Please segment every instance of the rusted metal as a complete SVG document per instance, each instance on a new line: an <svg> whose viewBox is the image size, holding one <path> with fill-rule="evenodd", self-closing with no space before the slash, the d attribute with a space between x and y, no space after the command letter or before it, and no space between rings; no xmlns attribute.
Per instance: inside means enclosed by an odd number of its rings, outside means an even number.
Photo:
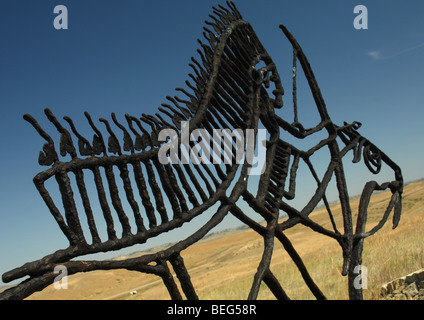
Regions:
<svg viewBox="0 0 424 320"><path fill-rule="evenodd" d="M286 236L284 231L298 224L336 240L343 251L343 274L349 278L348 291L351 299L362 299L362 290L354 287L354 267L361 264L364 239L374 234L385 224L390 213L394 211L393 223L395 228L400 220L403 183L401 169L375 145L359 134L360 123L356 122L338 126L332 122L308 60L293 35L281 24L281 29L293 47L293 91L294 120L291 124L277 114L283 106L284 89L275 64L257 37L250 24L242 18L234 3L228 1L226 6L213 7L212 21L204 29L204 42L200 41L199 60L192 58L190 65L194 71L189 76L193 82L186 81L188 89L176 88L185 98L169 96L156 115L126 116L121 120L113 113L112 122L101 117L97 125L88 112L84 114L95 134L91 141L80 134L77 127L69 117L64 117L70 131L47 108L44 113L60 134L59 150L52 139L30 114L24 116L46 142L39 156L39 164L50 167L35 176L34 183L60 229L69 241L69 247L3 274L3 281L7 282L29 276L23 283L1 293L0 299L22 299L54 282L54 267L61 264L67 268L68 275L95 270L128 269L161 276L172 300L184 298L166 262L171 264L186 298L199 299L184 262L181 252L201 239L230 213L264 238L263 254L250 290L246 295L250 299L256 299L263 281L278 299L290 299L273 273L270 264L276 239L281 243L298 268L306 284L318 300L326 298L309 273L300 256ZM230 146L233 162L223 165L162 164L158 158L159 148L165 144L158 140L159 131L167 128L177 130L181 140L182 121L190 121L189 133L202 128L211 135L214 129L254 129L256 134L260 125L267 130L269 137L266 142L266 167L260 178L256 196L246 189L249 182L248 163L237 163L234 148ZM202 227L183 240L161 251L126 260L96 261L72 261L83 255L116 250L143 243L152 238L186 224L218 203L219 209ZM354 163L362 161L373 174L378 174L383 164L394 171L394 180L382 184L372 181L366 183L361 196L356 228L354 224L342 159L352 151ZM298 90L296 81L299 69L303 70L320 116L320 121L315 127L307 129L299 122L297 96ZM304 208L296 209L287 201L296 197L296 179L299 166L303 161L316 181L317 189ZM365 233L368 205L373 191L390 189L392 197L379 224ZM326 190L333 176L336 182L343 218L343 231L339 230L327 199ZM284 135L302 139L323 131L327 137L308 150L301 150L283 139ZM328 229L313 221L309 215L321 201L325 204L333 229ZM331 159L322 178L318 176L311 158L317 151L327 149ZM242 199L267 222L264 227L245 214L236 203ZM107 239L102 239L93 211L93 202L99 203L106 227ZM57 183L62 199L53 199L44 184L54 178ZM90 179L98 196L89 198L86 184ZM87 222L88 231L83 231L82 220ZM117 223L122 231L119 236L116 231ZM61 200L63 209L58 208Z"/></svg>

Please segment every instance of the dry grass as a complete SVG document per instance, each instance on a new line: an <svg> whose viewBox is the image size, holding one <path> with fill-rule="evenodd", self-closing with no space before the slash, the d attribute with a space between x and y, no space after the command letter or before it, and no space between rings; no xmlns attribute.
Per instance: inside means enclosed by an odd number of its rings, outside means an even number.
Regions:
<svg viewBox="0 0 424 320"><path fill-rule="evenodd" d="M183 252L184 259L200 299L245 299L249 292L252 281L262 254L263 240L254 231L246 230L219 237L212 237L193 246ZM423 235L424 193L424 181L408 185L405 189L403 204L403 216L397 230L392 230L389 220L383 229L365 241L363 263L368 269L368 289L363 291L365 299L378 299L381 285L393 279L424 267L424 239ZM122 270L98 271L70 276L67 290L55 290L52 285L41 292L33 294L29 299L170 299L160 279L154 276ZM341 276L342 259L340 247L335 241L301 226L297 226L286 232L308 269L312 277L324 293L330 299L347 299L347 278ZM274 274L281 282L288 295L294 299L314 299L302 279L298 270L280 244L276 243L271 268ZM381 193L373 196L369 210L368 230L378 222L388 202L390 193ZM312 219L329 229L330 225L326 211L318 210L311 215ZM262 285L258 299L273 299L273 295L266 286ZM332 211L338 218L338 225L341 225L340 208L333 206ZM357 212L358 200L352 202L352 211ZM128 294L137 289L138 295Z"/></svg>

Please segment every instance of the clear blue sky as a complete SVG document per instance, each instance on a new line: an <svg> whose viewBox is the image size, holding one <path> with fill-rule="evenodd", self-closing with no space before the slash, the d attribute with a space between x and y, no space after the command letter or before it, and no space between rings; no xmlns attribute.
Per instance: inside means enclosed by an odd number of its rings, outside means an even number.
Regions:
<svg viewBox="0 0 424 320"><path fill-rule="evenodd" d="M206 0L157 1L131 0L85 0L59 1L1 0L0 5L0 96L1 116L0 133L2 154L0 158L0 274L66 246L67 242L48 211L32 182L32 176L44 169L37 164L38 154L44 142L29 124L21 118L26 113L30 113L57 139L57 134L44 117L43 111L47 106L60 118L67 114L77 123L84 123L83 112L88 110L94 118L107 117L114 111L118 115L152 113L165 101L165 96L175 94L174 88L183 86L189 70L190 56L196 56L197 38L202 38L202 28L211 11L211 6L222 2ZM290 77L291 50L278 26L283 22L299 41L310 61L327 104L328 111L335 123L359 121L364 125L359 131L383 150L402 168L405 180L410 181L424 176L424 132L423 128L424 112L424 2L420 0L326 1L270 1L245 0L235 2L246 21L250 22L267 50L276 62L281 74ZM67 5L69 17L69 30L56 30L53 26L55 5ZM367 5L368 13L368 30L357 30L353 27L354 7L360 4ZM361 176L351 176L353 187L352 195L360 191L365 181Z"/></svg>

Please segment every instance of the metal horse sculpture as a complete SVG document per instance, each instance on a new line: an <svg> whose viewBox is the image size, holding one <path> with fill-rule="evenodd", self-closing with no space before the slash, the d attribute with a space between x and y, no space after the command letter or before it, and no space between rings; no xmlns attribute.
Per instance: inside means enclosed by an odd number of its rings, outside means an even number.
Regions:
<svg viewBox="0 0 424 320"><path fill-rule="evenodd" d="M293 90L294 122L290 123L278 116L276 111L283 107L283 86L275 64L258 39L250 24L244 20L232 1L225 6L213 7L212 20L204 30L205 43L201 42L200 61L191 58L194 74L189 74L193 82L185 81L190 89L176 88L187 98L167 97L171 104L162 104L155 116L144 114L139 118L125 114L126 128L112 113L112 120L123 136L123 147L108 120L100 118L108 134L108 143L89 114L84 113L95 134L92 142L83 137L69 117L63 117L70 127L69 132L48 108L44 113L60 134L60 156L70 155L71 160L61 161L56 151L54 141L29 114L24 117L46 141L39 156L39 163L50 168L35 176L34 183L61 230L69 241L69 247L3 274L3 281L7 282L28 276L26 280L0 294L0 299L21 299L52 284L56 276L53 269L58 265L66 266L68 275L95 270L128 269L156 275L161 277L172 299L182 299L182 295L166 262L171 264L186 298L199 299L180 252L199 241L230 213L264 238L263 254L248 295L248 299L256 299L263 281L278 299L289 299L270 267L275 241L280 241L298 268L306 284L318 300L326 297L312 279L300 257L285 234L285 230L299 224L336 240L341 247L343 255L343 275L347 275L350 299L362 299L362 290L354 287L355 266L360 265L364 239L381 229L392 210L394 228L400 220L403 183L401 169L373 144L358 133L359 123L335 125L331 120L308 60L296 40L282 24L281 29L293 47ZM181 121L190 121L190 131L201 128L212 134L212 130L218 128L253 130L256 134L260 124L267 130L265 171L260 175L256 196L247 189L250 163L236 163L233 147L231 163L216 165L162 164L158 159L158 152L165 143L158 140L158 133L165 128L172 128L181 134ZM117 250L137 244L184 225L214 206L219 207L215 214L199 229L183 240L159 252L121 261L83 261L70 259L88 254ZM342 160L352 150L354 163L362 161L372 173L378 174L383 164L394 171L394 180L380 185L373 181L366 183L361 196L355 230ZM306 130L298 120L296 82L299 63L306 77L321 120L315 127ZM305 207L299 210L291 206L287 200L294 199L297 169L301 160L306 164L317 184L316 191ZM370 231L365 232L368 205L373 191L391 189L392 195L381 221ZM326 189L334 175L342 211L343 232L339 231L326 197ZM94 178L95 189L106 227L107 239L102 240L94 217L92 204L95 199L89 199L86 184L88 177ZM302 151L281 138L282 134L302 139L319 132L324 132L326 137L307 151ZM310 157L323 148L329 152L331 160L323 176L319 178ZM309 215L322 200L327 209L332 229L327 229L312 220ZM47 190L44 182L53 178L57 181L63 206L62 212ZM236 203L242 199L266 221L266 225L259 224L243 212ZM124 193L136 225L133 229L122 202ZM118 222L122 228L122 236L116 235L115 226ZM78 141L79 156L73 143L71 131ZM84 214L88 228L84 235L82 220ZM135 201L134 184L142 202ZM76 205L82 201L82 209Z"/></svg>

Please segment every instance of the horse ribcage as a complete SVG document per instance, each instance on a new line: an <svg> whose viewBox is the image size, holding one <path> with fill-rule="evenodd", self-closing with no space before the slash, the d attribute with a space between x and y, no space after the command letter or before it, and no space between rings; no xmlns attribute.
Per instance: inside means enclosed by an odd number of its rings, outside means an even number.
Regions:
<svg viewBox="0 0 424 320"><path fill-rule="evenodd" d="M80 133L69 117L64 117L71 128L70 132L58 121L50 110L46 109L46 115L60 133L60 156L71 156L71 161L61 162L57 153L52 139L31 116L25 114L25 119L30 122L47 142L40 153L39 164L53 167L36 176L34 182L53 216L72 245L81 246L93 245L90 250L105 250L103 246L93 246L107 242L114 248L143 242L150 238L179 226L204 211L218 201L217 191L228 178L228 173L236 170L234 145L212 140L214 129L244 130L258 126L252 116L254 111L265 106L255 105L253 71L267 79L271 75L273 84L280 83L274 65L249 24L242 20L236 8L230 2L229 9L222 7L215 10L214 22L206 22L212 29L204 28L206 44L199 40L201 48L198 52L201 60L191 59L190 65L195 73L188 75L194 83L185 82L191 91L179 87L175 90L184 94L185 98L167 96L168 103L163 103L155 115L142 114L141 118L125 115L128 126L122 125L112 113L112 121L122 132L123 144L107 119L98 119L105 125L109 138L105 140L89 114L84 114L95 133L91 143ZM157 140L161 129L174 129L181 139L183 121L190 122L190 132L201 128L214 144L219 144L219 151L230 156L230 163L211 165L201 163L197 165L183 163L163 164L158 160L158 151L164 143ZM55 203L44 183L54 177L58 184L63 206L63 210ZM267 101L278 104L283 89L277 85L274 91L275 101L270 97ZM78 140L79 157L72 141L71 131ZM255 71L255 65L262 61L267 65L260 70ZM100 225L105 225L107 239L99 229ZM189 140L188 153L196 143ZM117 233L117 225L122 229L122 235ZM92 239L84 236L88 232ZM83 215L86 223L82 226Z"/></svg>
<svg viewBox="0 0 424 320"><path fill-rule="evenodd" d="M73 245L82 245L90 242L94 244L103 242L98 228L101 224L106 225L107 240L116 240L120 238L130 237L135 234L141 235L149 229L151 237L155 234L154 229L161 225L165 225L172 220L181 220L181 223L190 219L190 210L196 208L208 201L212 203L216 200L211 200L221 181L213 167L190 166L189 164L162 164L156 159L134 160L127 163L109 164L85 168L73 168L67 172L65 168L48 178L56 181L61 196L62 206L54 202L45 185L46 181L39 177L34 180L38 190L64 233ZM102 214L102 224L99 217L92 212L100 207ZM83 228L91 234L91 239L84 235ZM117 234L117 224L122 230L122 236ZM115 158L109 159L101 159L105 162L114 162ZM87 228L82 227L85 221Z"/></svg>

